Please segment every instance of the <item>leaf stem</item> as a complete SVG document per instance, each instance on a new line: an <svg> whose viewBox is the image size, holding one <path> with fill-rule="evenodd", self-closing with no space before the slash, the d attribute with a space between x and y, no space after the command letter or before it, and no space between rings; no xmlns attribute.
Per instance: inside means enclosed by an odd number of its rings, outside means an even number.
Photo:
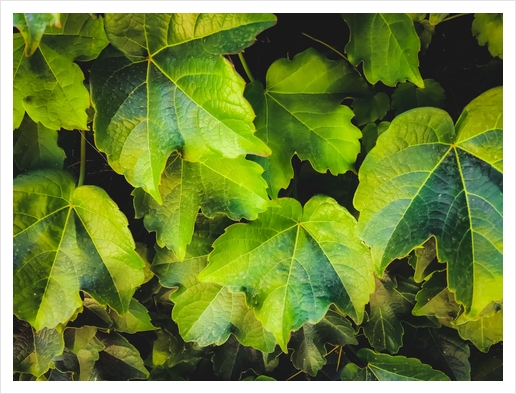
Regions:
<svg viewBox="0 0 516 394"><path fill-rule="evenodd" d="M243 55L243 52L239 52L238 55L239 58L246 74L251 82L252 82L255 80L247 64Z"/></svg>
<svg viewBox="0 0 516 394"><path fill-rule="evenodd" d="M83 131L79 131L81 135L80 157L80 169L79 174L78 187L82 186L84 183L85 174L86 160L86 137Z"/></svg>
<svg viewBox="0 0 516 394"><path fill-rule="evenodd" d="M321 44L333 51L345 60L351 67L355 68L355 67L344 54L340 52L326 43L307 34L303 32L301 34L311 39L316 42L320 43Z"/></svg>
<svg viewBox="0 0 516 394"><path fill-rule="evenodd" d="M461 14L457 14L443 19L440 23L441 23L457 18L463 16L471 14L469 13L459 13Z"/></svg>
<svg viewBox="0 0 516 394"><path fill-rule="evenodd" d="M292 379L298 375L303 372L303 370L299 370L298 372L286 379L286 381L288 381Z"/></svg>

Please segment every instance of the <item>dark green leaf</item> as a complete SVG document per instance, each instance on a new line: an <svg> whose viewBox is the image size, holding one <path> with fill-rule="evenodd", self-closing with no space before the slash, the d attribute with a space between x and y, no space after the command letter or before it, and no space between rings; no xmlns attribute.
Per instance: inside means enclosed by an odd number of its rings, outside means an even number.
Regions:
<svg viewBox="0 0 516 394"><path fill-rule="evenodd" d="M168 157L173 150L180 151L183 158L189 161L199 161L215 153L231 158L250 153L261 155L271 154L269 148L254 135L252 106L243 98L244 82L222 54L239 52L251 44L257 34L275 23L276 17L270 14L106 14L106 30L109 40L120 52L111 48L96 61L91 72L92 99L97 113L94 123L97 147L107 154L110 165L117 172L124 175L133 186L141 187L161 204L158 186Z"/></svg>
<svg viewBox="0 0 516 394"><path fill-rule="evenodd" d="M355 98L351 105L356 116L356 124L360 126L370 122L374 122L379 119L383 119L390 107L390 101L388 96L383 91L374 95L367 96L363 98Z"/></svg>
<svg viewBox="0 0 516 394"><path fill-rule="evenodd" d="M476 381L503 381L503 348L493 348L487 353L482 353L471 362L471 380Z"/></svg>
<svg viewBox="0 0 516 394"><path fill-rule="evenodd" d="M28 321L37 329L56 326L67 321L82 304L78 290L86 291L101 304L108 304L120 314L127 312L135 288L142 283L144 263L134 250L135 244L127 226L127 220L104 190L94 186L75 187L74 179L66 172L54 170L40 170L18 176L14 181L14 313L21 319Z"/></svg>
<svg viewBox="0 0 516 394"><path fill-rule="evenodd" d="M355 207L361 212L358 224L359 234L371 248L377 274L381 275L388 264L395 259L407 256L411 250L423 244L432 235L436 237L439 261L448 263L448 285L458 302L464 305L468 318L476 318L489 303L502 300L502 228L502 170L503 166L502 149L502 87L487 91L467 105L455 127L447 112L433 108L419 108L408 111L395 118L387 131L378 138L377 145L369 152L360 169L359 175L360 183L354 198Z"/></svg>
<svg viewBox="0 0 516 394"><path fill-rule="evenodd" d="M241 157L236 159L218 158L209 158L199 162L193 163L183 160L178 154L172 154L162 176L159 188L163 204L159 205L153 198L142 189L137 189L132 193L135 197L134 204L137 217L144 217L144 223L148 231L157 231L157 242L159 246L171 249L181 262L185 258L186 246L190 243L194 229L194 224L200 207L205 216L213 217L218 213L224 213L233 220L248 219L256 219L258 213L264 211L269 205L269 201L266 191L266 183L261 176L263 169L257 164Z"/></svg>
<svg viewBox="0 0 516 394"><path fill-rule="evenodd" d="M392 96L392 104L391 106L395 111L396 116L412 108L425 107L431 107L444 108L445 104L445 93L440 84L432 79L424 79L424 88L417 87L417 86L410 82L400 83L397 87Z"/></svg>
<svg viewBox="0 0 516 394"><path fill-rule="evenodd" d="M360 148L360 130L351 124L352 112L348 107L340 104L345 97L351 94L368 94L369 90L362 78L343 60L334 61L326 59L323 55L311 48L295 56L293 60L279 59L268 68L266 79L266 90L259 81L251 82L246 89L246 96L251 103L257 115L255 122L258 136L272 149L272 154L266 158L254 158L265 170L264 176L269 186L269 195L273 198L277 198L279 190L287 187L294 174L291 163L292 156L296 154L302 160L308 160L316 171L323 173L329 170L333 175L340 174L352 169Z"/></svg>
<svg viewBox="0 0 516 394"><path fill-rule="evenodd" d="M62 169L64 160L66 156L63 150L57 145L58 134L56 130L52 130L47 128L40 123L36 124L26 114L19 128L14 131L14 143L13 152L15 163L20 170L32 170L48 168L57 169Z"/></svg>
<svg viewBox="0 0 516 394"><path fill-rule="evenodd" d="M105 349L105 345L101 343L96 336L97 332L96 328L89 326L84 326L80 328L75 328L69 327L65 329L64 336L66 348L75 355L79 366L79 368L74 375L74 380L86 381L91 380L96 380L96 376L93 374L93 370L95 363L99 358L99 353Z"/></svg>
<svg viewBox="0 0 516 394"><path fill-rule="evenodd" d="M277 207L271 208L249 224L236 224L227 228L225 234L215 241L213 251L209 257L210 263L199 276L199 280L228 286L230 291L245 291L247 304L255 309L256 317L262 322L265 329L273 333L281 348L286 352L291 331L298 329L307 322L317 323L323 318L330 304L335 303L340 310L348 314L357 322L361 322L365 306L374 287L374 282L368 249L356 235L356 221L346 210L329 197L318 195L306 203L304 210L296 200L287 198L277 200Z"/></svg>
<svg viewBox="0 0 516 394"><path fill-rule="evenodd" d="M408 262L415 269L414 278L415 282L419 283L427 279L434 271L443 271L446 267L438 262L436 258L436 249L435 238L431 237L421 248L415 248L414 253L409 259Z"/></svg>
<svg viewBox="0 0 516 394"><path fill-rule="evenodd" d="M360 13L356 14L342 14L350 29L350 40L345 49L351 64L358 65L362 60L364 64L364 75L371 84L381 81L388 86L394 86L399 82L408 80L420 87L424 87L424 83L418 68L418 54L420 43L412 21L406 14L395 14Z"/></svg>

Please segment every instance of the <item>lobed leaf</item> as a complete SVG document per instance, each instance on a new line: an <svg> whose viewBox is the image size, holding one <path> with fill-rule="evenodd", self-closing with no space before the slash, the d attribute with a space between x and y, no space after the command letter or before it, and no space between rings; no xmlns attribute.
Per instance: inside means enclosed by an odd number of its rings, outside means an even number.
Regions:
<svg viewBox="0 0 516 394"><path fill-rule="evenodd" d="M412 108L425 107L431 107L444 108L445 102L445 93L440 84L432 79L424 79L424 88L420 88L410 82L400 83L397 87L392 96L392 102L391 106L395 111L396 116Z"/></svg>
<svg viewBox="0 0 516 394"><path fill-rule="evenodd" d="M358 140L361 136L360 130L351 124L352 112L348 107L340 104L345 97L355 93L364 95L369 93L369 89L358 73L343 60L334 61L329 60L313 49L309 49L295 56L293 60L279 59L268 68L266 79L266 89L257 81L250 83L246 89L246 97L251 103L257 115L255 122L258 136L271 148L272 154L266 158L252 158L265 169L264 176L269 186L269 195L276 199L280 190L287 187L293 176L291 160L295 153L302 160L308 160L316 171L323 173L328 170L335 175L351 170L360 150L360 145Z"/></svg>
<svg viewBox="0 0 516 394"><path fill-rule="evenodd" d="M67 327L64 332L65 345L68 350L75 355L78 363L78 368L73 375L75 381L83 381L96 380L96 374L94 371L94 366L96 362L100 357L99 353L107 348L100 341L96 336L97 332L96 328L89 326L84 326L79 328Z"/></svg>
<svg viewBox="0 0 516 394"><path fill-rule="evenodd" d="M13 13L13 24L19 30L25 41L25 46L24 53L26 57L30 57L37 49L47 26L56 25L60 24L60 13Z"/></svg>
<svg viewBox="0 0 516 394"><path fill-rule="evenodd" d="M358 322L363 319L364 308L374 287L373 278L368 249L356 235L356 220L342 207L329 197L318 195L307 202L303 210L296 200L287 198L277 200L278 205L259 215L258 219L248 224L236 224L227 228L225 233L213 243L214 250L209 255L209 264L199 275L200 282L212 282L228 287L230 291L245 291L247 305L254 308L256 316L263 324L264 329L271 331L285 353L291 331L298 329L307 322L317 323L322 319L331 303Z"/></svg>
<svg viewBox="0 0 516 394"><path fill-rule="evenodd" d="M501 59L503 59L503 14L489 13L476 13L472 25L472 34L477 38L479 45L483 46L487 44L489 52L493 57L497 56Z"/></svg>
<svg viewBox="0 0 516 394"><path fill-rule="evenodd" d="M55 170L40 170L18 176L14 181L14 314L20 318L27 321L38 330L45 327L52 328L67 321L82 304L79 289L87 292L100 303L109 305L121 315L127 311L135 288L142 283L144 263L134 250L135 245L127 226L127 220L103 189L93 186L75 187L73 178L66 172Z"/></svg>
<svg viewBox="0 0 516 394"><path fill-rule="evenodd" d="M365 77L373 85L380 81L389 86L394 86L399 82L408 80L423 89L424 83L418 68L418 52L420 48L420 42L411 19L408 15L392 13L388 14L376 13L359 14L342 14L350 29L350 39L345 48L349 61L356 66L363 60Z"/></svg>
<svg viewBox="0 0 516 394"><path fill-rule="evenodd" d="M248 102L243 98L244 82L231 65L222 55L241 51L252 43L258 33L274 24L277 18L270 14L106 14L106 33L114 48L108 48L92 67L91 74L92 99L96 112L94 127L97 147L107 154L110 165L116 172L124 175L133 186L141 187L161 204L158 187L168 156L176 149L186 160L196 162L214 154L232 158L249 153L260 155L270 154L269 148L254 135L253 112Z"/></svg>
<svg viewBox="0 0 516 394"><path fill-rule="evenodd" d="M377 145L369 152L360 169L359 175L360 183L354 198L355 208L361 211L358 227L359 234L371 248L376 271L379 276L393 259L404 257L432 236L437 240L438 260L448 264L448 286L454 293L457 301L465 306L467 317L475 318L490 302L502 300L502 205L502 170L503 166L502 149L502 87L485 92L466 106L455 127L447 112L433 108L419 108L408 111L395 118L388 129L378 138Z"/></svg>

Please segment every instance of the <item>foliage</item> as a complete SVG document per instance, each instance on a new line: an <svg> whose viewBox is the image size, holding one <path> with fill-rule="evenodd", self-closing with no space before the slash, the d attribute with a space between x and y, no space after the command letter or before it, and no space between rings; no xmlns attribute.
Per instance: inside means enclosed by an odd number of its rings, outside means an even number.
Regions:
<svg viewBox="0 0 516 394"><path fill-rule="evenodd" d="M14 290L14 380L357 380L503 380L503 161L502 14L315 14L15 14L13 40L14 156L15 171L13 204Z"/></svg>

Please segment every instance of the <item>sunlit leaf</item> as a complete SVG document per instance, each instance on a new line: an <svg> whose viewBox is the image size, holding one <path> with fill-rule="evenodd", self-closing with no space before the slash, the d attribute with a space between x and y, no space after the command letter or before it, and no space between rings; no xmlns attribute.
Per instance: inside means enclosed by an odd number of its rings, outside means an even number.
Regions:
<svg viewBox="0 0 516 394"><path fill-rule="evenodd" d="M503 60L503 14L499 13L476 13L472 25L472 34L477 38L479 45L483 46L487 44L489 52L493 57L497 56Z"/></svg>
<svg viewBox="0 0 516 394"><path fill-rule="evenodd" d="M359 234L371 248L377 274L381 275L388 264L395 259L407 256L411 250L421 245L432 235L436 237L438 260L447 263L448 286L458 302L464 305L468 318L475 318L490 302L502 300L502 228L502 170L503 166L502 149L502 87L485 92L466 106L455 127L448 113L436 108L419 108L403 113L393 120L388 130L379 137L376 145L365 158L359 173L360 183L354 198L355 207L361 212L358 224Z"/></svg>
<svg viewBox="0 0 516 394"><path fill-rule="evenodd" d="M399 82L409 80L419 87L424 87L424 83L418 68L418 52L420 48L420 42L411 19L405 14L358 13L354 14L342 14L350 29L350 40L345 49L350 62L355 65L364 62L364 75L371 84L381 81L388 86L394 86Z"/></svg>
<svg viewBox="0 0 516 394"><path fill-rule="evenodd" d="M481 317L477 320L472 321L468 321L465 323L456 325L459 335L464 339L470 340L478 349L485 353L488 352L491 346L503 340L503 309L500 309L497 313L491 316Z"/></svg>
<svg viewBox="0 0 516 394"><path fill-rule="evenodd" d="M265 170L264 176L269 186L269 196L276 198L280 189L287 187L294 174L291 162L292 156L296 155L302 160L308 160L316 171L323 173L329 170L333 175L340 174L352 169L360 148L359 139L361 135L360 130L350 123L354 113L346 106L340 104L346 96L357 93L361 96L369 94L369 89L358 73L343 60L329 60L315 50L311 48L295 56L293 60L279 59L270 66L267 72L265 89L259 81L252 82L246 89L246 97L251 103L257 115L255 122L258 136L272 149L272 154L266 158L254 158Z"/></svg>
<svg viewBox="0 0 516 394"><path fill-rule="evenodd" d="M127 311L136 286L140 285L143 280L143 262L134 250L135 244L127 226L127 220L104 190L94 186L75 187L74 179L66 172L54 170L40 170L18 176L14 181L14 312L16 316L31 323L36 329L56 326L67 321L82 304L78 290L84 290L103 305L108 304L122 315Z"/></svg>
<svg viewBox="0 0 516 394"><path fill-rule="evenodd" d="M113 322L113 328L117 331L132 334L144 331L151 331L157 329L152 325L147 308L141 304L132 297L127 312L120 316L114 310L110 310L109 314Z"/></svg>
<svg viewBox="0 0 516 394"><path fill-rule="evenodd" d="M262 322L265 329L273 333L281 348L286 352L291 331L298 329L307 322L318 323L324 316L331 303L335 303L338 308L359 323L363 319L364 308L374 287L374 283L368 249L357 236L355 219L332 199L319 194L308 201L303 209L297 200L287 198L277 200L277 206L259 215L258 219L248 224L236 224L228 227L223 235L214 242L214 248L209 257L210 264L198 275L201 282L212 282L228 286L230 291L245 291L247 304L254 308L256 316Z"/></svg>
<svg viewBox="0 0 516 394"><path fill-rule="evenodd" d="M55 25L59 25L59 13L13 13L13 23L15 27L17 27L24 39L25 43L25 48L24 52L27 57L31 56L37 48L47 26Z"/></svg>

